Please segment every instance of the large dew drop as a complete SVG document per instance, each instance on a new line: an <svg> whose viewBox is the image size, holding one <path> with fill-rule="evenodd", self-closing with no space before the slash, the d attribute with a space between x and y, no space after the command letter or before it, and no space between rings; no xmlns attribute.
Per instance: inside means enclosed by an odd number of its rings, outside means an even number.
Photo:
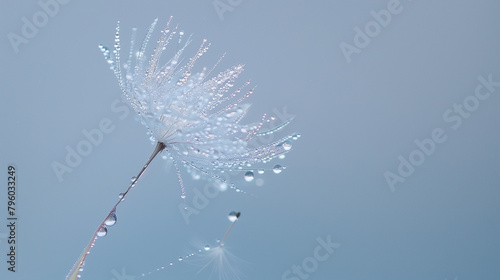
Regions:
<svg viewBox="0 0 500 280"><path fill-rule="evenodd" d="M113 226L116 222L117 220L116 213L114 212L112 213L106 218L105 223L106 226Z"/></svg>
<svg viewBox="0 0 500 280"><path fill-rule="evenodd" d="M283 168L281 165L277 164L273 167L273 172L276 174L278 174L282 172Z"/></svg>
<svg viewBox="0 0 500 280"><path fill-rule="evenodd" d="M248 171L244 176L245 181L249 182L253 180L254 178L254 173L252 171Z"/></svg>
<svg viewBox="0 0 500 280"><path fill-rule="evenodd" d="M103 225L99 230L97 233L97 237L103 237L107 235L107 230L106 226Z"/></svg>
<svg viewBox="0 0 500 280"><path fill-rule="evenodd" d="M228 218L230 222L236 222L234 221L238 220L239 216L240 216L240 212L237 212L233 211L229 213Z"/></svg>

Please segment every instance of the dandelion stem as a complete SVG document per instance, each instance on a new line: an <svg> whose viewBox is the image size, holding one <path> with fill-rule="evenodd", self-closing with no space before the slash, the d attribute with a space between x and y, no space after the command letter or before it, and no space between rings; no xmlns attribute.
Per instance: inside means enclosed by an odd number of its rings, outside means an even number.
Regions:
<svg viewBox="0 0 500 280"><path fill-rule="evenodd" d="M84 263L87 255L89 254L90 250L94 245L98 233L105 224L106 220L113 214L114 214L118 205L122 202L129 191L136 183L142 175L149 165L154 158L166 147L164 143L158 142L153 152L146 163L140 171L136 177L131 183L123 194L123 195L108 213L104 219L100 224L94 233L92 237L80 256L67 276L65 280L75 280L80 278L79 276L83 268Z"/></svg>
<svg viewBox="0 0 500 280"><path fill-rule="evenodd" d="M219 249L220 248L222 247L227 236L234 225L236 221L232 223L229 227L220 243Z"/></svg>

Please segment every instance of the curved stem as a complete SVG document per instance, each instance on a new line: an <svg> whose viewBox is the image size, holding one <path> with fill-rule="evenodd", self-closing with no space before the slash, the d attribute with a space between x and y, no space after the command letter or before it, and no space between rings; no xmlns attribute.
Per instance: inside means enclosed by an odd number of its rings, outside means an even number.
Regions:
<svg viewBox="0 0 500 280"><path fill-rule="evenodd" d="M158 142L153 152L146 163L140 171L136 177L131 183L123 194L123 195L107 214L94 233L92 237L80 256L67 276L65 280L75 280L80 279L81 275L80 276L87 255L89 254L90 250L94 245L95 240L97 239L97 235L100 230L105 226L105 221L115 212L118 205L122 202L129 191L136 183L142 175L149 165L154 158L166 147L164 143Z"/></svg>

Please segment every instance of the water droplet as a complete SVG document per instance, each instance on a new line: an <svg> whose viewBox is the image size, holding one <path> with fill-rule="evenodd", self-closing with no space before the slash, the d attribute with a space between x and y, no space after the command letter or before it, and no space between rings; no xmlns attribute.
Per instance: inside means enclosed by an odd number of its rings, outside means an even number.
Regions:
<svg viewBox="0 0 500 280"><path fill-rule="evenodd" d="M277 157L280 159L284 159L285 158L285 154L281 154Z"/></svg>
<svg viewBox="0 0 500 280"><path fill-rule="evenodd" d="M277 164L273 167L273 172L276 174L278 174L282 172L283 168L281 165Z"/></svg>
<svg viewBox="0 0 500 280"><path fill-rule="evenodd" d="M296 140L301 137L301 134L297 134L293 135L292 139Z"/></svg>
<svg viewBox="0 0 500 280"><path fill-rule="evenodd" d="M292 147L292 145L290 141L286 141L283 143L282 144L283 149L287 151L291 149Z"/></svg>
<svg viewBox="0 0 500 280"><path fill-rule="evenodd" d="M181 195L181 197L180 195L181 199L185 199L186 197L186 195Z"/></svg>
<svg viewBox="0 0 500 280"><path fill-rule="evenodd" d="M181 261L183 260L183 257L179 257L178 260Z"/></svg>
<svg viewBox="0 0 500 280"><path fill-rule="evenodd" d="M126 199L124 198L125 194L124 193L120 193L118 196L119 199L120 197L121 201L123 201Z"/></svg>
<svg viewBox="0 0 500 280"><path fill-rule="evenodd" d="M249 182L253 180L254 178L254 173L252 171L248 171L244 176L245 181Z"/></svg>
<svg viewBox="0 0 500 280"><path fill-rule="evenodd" d="M101 227L97 233L97 237L103 237L107 235L107 230L106 226L102 225L104 226L101 226Z"/></svg>
<svg viewBox="0 0 500 280"><path fill-rule="evenodd" d="M229 213L228 218L230 222L235 222L239 217L240 216L240 212L237 212L233 211Z"/></svg>
<svg viewBox="0 0 500 280"><path fill-rule="evenodd" d="M105 225L108 226L113 226L116 222L117 220L116 213L114 212L110 214L105 221Z"/></svg>
<svg viewBox="0 0 500 280"><path fill-rule="evenodd" d="M135 185L137 181L137 177L135 176L134 175L131 179L132 187L135 187Z"/></svg>
<svg viewBox="0 0 500 280"><path fill-rule="evenodd" d="M260 169L256 172L258 172L258 174L264 174L265 171L262 169Z"/></svg>
<svg viewBox="0 0 500 280"><path fill-rule="evenodd" d="M169 262L171 263L168 265L173 266L173 262Z"/></svg>
<svg viewBox="0 0 500 280"><path fill-rule="evenodd" d="M204 248L205 252L206 251L210 250L210 246L209 245L205 245Z"/></svg>

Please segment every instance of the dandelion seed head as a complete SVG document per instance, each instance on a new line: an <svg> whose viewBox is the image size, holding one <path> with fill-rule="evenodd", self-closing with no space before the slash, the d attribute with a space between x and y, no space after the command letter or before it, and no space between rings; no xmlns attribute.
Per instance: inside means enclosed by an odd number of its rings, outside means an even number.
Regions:
<svg viewBox="0 0 500 280"><path fill-rule="evenodd" d="M244 70L243 65L236 65L216 74L212 74L218 62L211 69L204 67L196 73L195 65L198 59L208 51L210 45L205 38L194 54L189 57L184 56L186 49L192 42L190 36L182 45L183 31L178 32L176 27L171 27L171 17L162 31L148 62L147 47L157 22L154 21L139 48L135 47L135 29L132 30L132 37L128 60L122 66L120 58L120 44L119 27L117 27L113 52L103 45L99 46L107 62L110 63L125 97L137 114L140 122L147 128L152 141L164 143L169 154L176 161L186 164L202 172L213 170L235 169L253 164L266 162L290 150L292 136L288 136L268 144L253 147L248 143L253 139L276 132L288 124L290 120L273 129L261 131L263 124L275 119L264 115L258 124L243 124L241 121L250 108L250 104L243 102L254 92L248 81L236 86L238 77ZM174 46L180 46L166 62L159 63L164 50L169 49L172 41ZM178 39L174 38L178 33Z"/></svg>

